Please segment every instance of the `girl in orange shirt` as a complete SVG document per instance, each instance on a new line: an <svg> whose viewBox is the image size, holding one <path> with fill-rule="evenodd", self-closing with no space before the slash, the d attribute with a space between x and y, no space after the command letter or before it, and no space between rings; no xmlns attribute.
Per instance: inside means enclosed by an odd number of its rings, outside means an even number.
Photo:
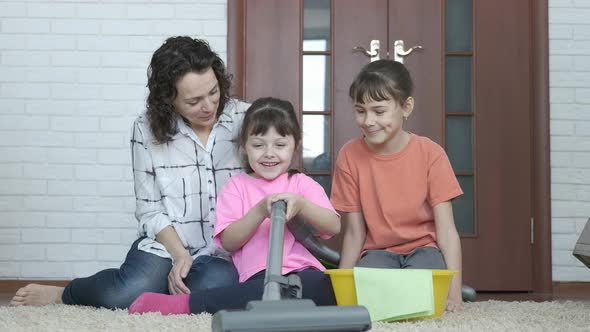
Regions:
<svg viewBox="0 0 590 332"><path fill-rule="evenodd" d="M350 87L350 93L354 106L355 120L363 135L344 145L339 154L334 174L331 199L334 207L341 213L344 229L340 268L351 268L355 266L383 268L404 268L447 269L459 271L451 283L446 309L450 311L463 310L461 288L461 250L460 239L454 223L451 200L463 194L444 149L430 139L413 134L403 130L403 121L411 115L414 105L412 94L413 85L409 72L401 63L390 60L379 60L366 65L357 76Z"/></svg>

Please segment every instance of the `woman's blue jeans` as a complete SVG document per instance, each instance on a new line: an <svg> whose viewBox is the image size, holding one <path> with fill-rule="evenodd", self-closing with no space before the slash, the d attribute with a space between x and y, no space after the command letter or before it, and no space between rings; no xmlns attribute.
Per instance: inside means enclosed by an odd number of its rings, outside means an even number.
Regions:
<svg viewBox="0 0 590 332"><path fill-rule="evenodd" d="M165 258L139 250L138 245L142 238L134 242L129 251L124 262L119 269L107 269L99 272L89 277L74 279L65 287L62 297L63 303L68 304L93 306L98 308L102 307L112 309L116 308L125 309L140 295L145 292L152 292L168 294L168 275L172 267L171 259ZM193 292L200 290L229 286L237 284L239 279L238 274L232 263L220 258L208 256L199 256L194 260L190 271L184 281L187 287Z"/></svg>

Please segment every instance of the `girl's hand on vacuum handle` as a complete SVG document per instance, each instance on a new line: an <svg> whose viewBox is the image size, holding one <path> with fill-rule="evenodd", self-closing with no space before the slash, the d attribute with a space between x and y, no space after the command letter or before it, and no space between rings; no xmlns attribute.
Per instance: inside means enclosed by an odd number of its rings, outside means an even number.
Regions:
<svg viewBox="0 0 590 332"><path fill-rule="evenodd" d="M279 193L271 196L269 207L274 202L281 200L285 201L287 206L286 213L286 220L288 221L300 213L305 207L307 201L301 196L291 193Z"/></svg>

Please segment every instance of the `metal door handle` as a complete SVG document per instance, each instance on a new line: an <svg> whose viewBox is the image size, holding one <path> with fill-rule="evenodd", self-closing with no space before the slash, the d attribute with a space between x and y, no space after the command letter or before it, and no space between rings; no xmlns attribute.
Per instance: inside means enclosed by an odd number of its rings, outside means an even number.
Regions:
<svg viewBox="0 0 590 332"><path fill-rule="evenodd" d="M370 61L372 62L380 59L379 53L380 45L380 41L378 40L371 40L370 45L370 51L367 51L364 47L358 46L353 47L352 51L355 52L361 52L365 54L370 57Z"/></svg>
<svg viewBox="0 0 590 332"><path fill-rule="evenodd" d="M394 43L394 60L403 63L403 58L408 55L412 53L414 50L419 49L423 49L423 47L419 45L414 46L407 50L404 50L404 41L402 40L396 40Z"/></svg>

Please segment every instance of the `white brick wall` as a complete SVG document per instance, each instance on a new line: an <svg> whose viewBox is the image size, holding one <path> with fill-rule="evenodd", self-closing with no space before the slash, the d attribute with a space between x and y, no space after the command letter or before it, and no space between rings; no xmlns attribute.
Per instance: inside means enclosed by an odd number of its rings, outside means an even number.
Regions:
<svg viewBox="0 0 590 332"><path fill-rule="evenodd" d="M552 241L553 281L590 281L590 270L572 256L572 250L586 222L590 216L590 0L549 0L549 19L550 52L551 145Z"/></svg>
<svg viewBox="0 0 590 332"><path fill-rule="evenodd" d="M128 141L132 121L144 109L146 92L146 69L152 53L170 35L189 35L208 39L214 49L226 58L227 11L226 0L120 1L116 0L56 1L42 0L0 1L0 279L66 279L90 275L101 269L120 265L136 234L132 176Z"/></svg>
<svg viewBox="0 0 590 332"><path fill-rule="evenodd" d="M0 1L0 278L52 278L61 279L85 276L102 269L119 265L135 235L134 205L127 135L132 121L143 108L145 95L145 71L151 54L167 36L184 34L207 38L224 59L226 51L226 0L121 1L116 0L58 1L41 0L25 1ZM573 258L571 251L590 213L590 0L550 0L550 61L553 260L553 279L557 281L590 281L590 271Z"/></svg>

